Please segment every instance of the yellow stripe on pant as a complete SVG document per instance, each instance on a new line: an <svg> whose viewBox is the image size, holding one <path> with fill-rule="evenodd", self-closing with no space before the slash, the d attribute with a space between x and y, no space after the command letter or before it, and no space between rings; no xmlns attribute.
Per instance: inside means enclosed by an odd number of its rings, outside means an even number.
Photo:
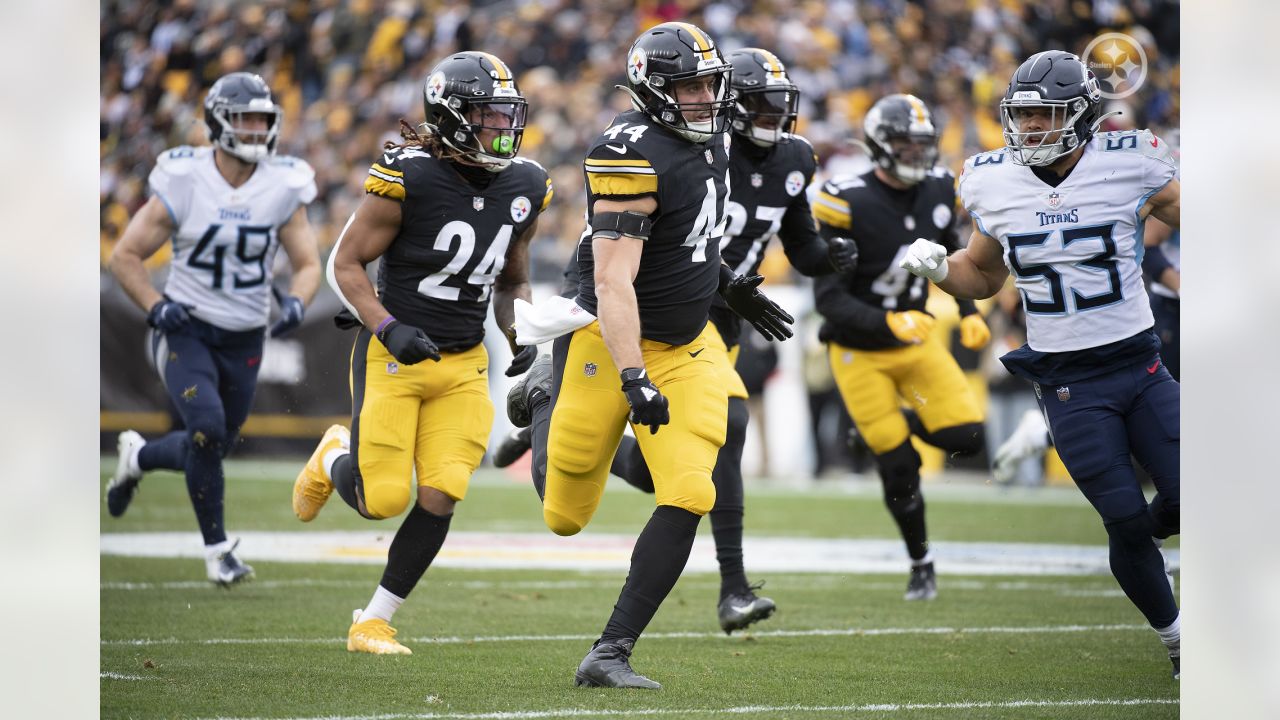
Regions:
<svg viewBox="0 0 1280 720"><path fill-rule="evenodd" d="M597 322L576 331L570 341L548 436L548 459L543 518L550 529L560 535L576 534L590 521L599 503L630 409L620 385L619 372L611 359ZM723 362L711 351L706 328L692 343L676 346L642 339L641 348L649 377L669 401L670 422L653 435L647 427L632 427L654 480L656 504L676 506L700 515L708 513L716 501L711 475L719 449L725 441L727 418L727 396L723 382Z"/></svg>
<svg viewBox="0 0 1280 720"><path fill-rule="evenodd" d="M915 410L928 431L983 421L983 414L962 372L954 359L936 336L922 344L882 350L858 350L829 342L828 354L834 376L847 409L863 439L874 453L881 454L897 447L909 438L909 428L901 410L903 400Z"/></svg>
<svg viewBox="0 0 1280 720"><path fill-rule="evenodd" d="M371 516L382 518L398 515L416 498L411 475L416 471L417 485L435 488L457 501L464 499L470 479L484 455L494 413L488 385L488 356L482 344L459 353L443 353L440 362L428 360L409 366L399 364L379 341L361 331L353 350L351 382L353 398L360 398L360 406L353 408L353 450L362 480L365 505ZM363 357L356 357L363 347Z"/></svg>

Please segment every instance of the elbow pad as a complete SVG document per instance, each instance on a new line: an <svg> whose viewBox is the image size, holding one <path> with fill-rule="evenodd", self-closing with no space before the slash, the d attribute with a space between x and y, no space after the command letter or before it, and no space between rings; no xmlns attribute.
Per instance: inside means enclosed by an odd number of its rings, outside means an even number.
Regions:
<svg viewBox="0 0 1280 720"><path fill-rule="evenodd" d="M649 238L653 222L649 216L633 211L615 212L607 211L594 214L591 220L592 238L602 238L616 240L624 236L638 239L645 241Z"/></svg>

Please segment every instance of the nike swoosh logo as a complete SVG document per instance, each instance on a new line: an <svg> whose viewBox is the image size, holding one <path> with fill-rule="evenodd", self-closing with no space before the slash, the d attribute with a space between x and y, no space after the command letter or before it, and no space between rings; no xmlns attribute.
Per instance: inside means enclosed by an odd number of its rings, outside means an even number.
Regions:
<svg viewBox="0 0 1280 720"><path fill-rule="evenodd" d="M391 156L384 153L383 157L385 164L389 165L393 163L393 159Z"/></svg>
<svg viewBox="0 0 1280 720"><path fill-rule="evenodd" d="M478 374L483 374L486 372L487 368L478 368L477 371Z"/></svg>
<svg viewBox="0 0 1280 720"><path fill-rule="evenodd" d="M1160 365L1160 361L1156 361L1153 365L1147 368L1148 374L1154 374Z"/></svg>
<svg viewBox="0 0 1280 720"><path fill-rule="evenodd" d="M705 350L705 348L702 348L695 352L689 352L689 355L694 358L695 358Z"/></svg>
<svg viewBox="0 0 1280 720"><path fill-rule="evenodd" d="M621 145L616 147L606 143L605 147L617 153L622 154L626 154L627 150L626 146Z"/></svg>
<svg viewBox="0 0 1280 720"><path fill-rule="evenodd" d="M1149 144L1153 147L1157 147L1158 145L1158 138L1153 136L1153 138Z"/></svg>
<svg viewBox="0 0 1280 720"><path fill-rule="evenodd" d="M748 612L753 609L754 603L751 603L743 606L729 605L730 609L736 613L743 614Z"/></svg>

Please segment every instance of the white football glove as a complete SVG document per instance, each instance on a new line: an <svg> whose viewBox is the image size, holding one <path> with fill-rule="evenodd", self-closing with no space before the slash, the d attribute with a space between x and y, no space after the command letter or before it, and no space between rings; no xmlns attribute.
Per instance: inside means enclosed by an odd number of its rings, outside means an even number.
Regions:
<svg viewBox="0 0 1280 720"><path fill-rule="evenodd" d="M912 274L926 278L938 284L945 279L948 273L947 252L946 248L941 245L919 237L909 247L899 266Z"/></svg>

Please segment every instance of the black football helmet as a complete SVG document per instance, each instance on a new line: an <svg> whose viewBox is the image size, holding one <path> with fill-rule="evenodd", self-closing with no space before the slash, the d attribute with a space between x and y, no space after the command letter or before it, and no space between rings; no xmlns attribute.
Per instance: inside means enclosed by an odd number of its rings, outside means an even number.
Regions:
<svg viewBox="0 0 1280 720"><path fill-rule="evenodd" d="M527 102L519 90L512 72L502 60L489 53L469 51L453 54L435 66L429 74L424 89L424 107L427 127L445 144L459 153L468 161L493 172L499 172L508 167L520 148L527 117ZM491 131L495 135L486 143L480 138L483 131Z"/></svg>
<svg viewBox="0 0 1280 720"><path fill-rule="evenodd" d="M735 132L759 146L765 147L788 141L798 115L799 90L787 76L784 64L771 52L757 48L743 48L730 53L727 59L732 68L731 86L736 96L736 111L731 122Z"/></svg>
<svg viewBox="0 0 1280 720"><path fill-rule="evenodd" d="M694 143L704 143L716 134L726 132L734 102L730 86L731 68L709 36L698 27L686 22L670 22L657 25L640 35L629 50L627 64L628 91L636 109L646 114L655 121ZM673 86L680 81L708 75L715 75L714 98L710 103L680 103L675 100ZM711 111L711 120L693 122L686 120L683 112Z"/></svg>
<svg viewBox="0 0 1280 720"><path fill-rule="evenodd" d="M873 105L864 118L865 144L870 152L873 163L899 181L912 186L924 179L937 163L939 134L928 108L919 98L908 94L893 94L882 98Z"/></svg>
<svg viewBox="0 0 1280 720"><path fill-rule="evenodd" d="M1049 164L1080 147L1091 138L1101 120L1101 90L1093 72L1074 54L1057 50L1037 53L1029 58L1016 70L1000 103L1000 109L1005 141L1014 162L1021 165L1041 166ZM1048 129L1021 133L1018 121L1022 112L1031 107L1048 108L1049 118Z"/></svg>
<svg viewBox="0 0 1280 720"><path fill-rule="evenodd" d="M282 111L272 99L270 89L260 75L245 72L234 72L219 78L208 92L204 103L205 117L209 140L213 145L246 162L255 163L275 153L282 119ZM242 126L241 117L250 114L267 115L267 127L265 131L250 130Z"/></svg>

